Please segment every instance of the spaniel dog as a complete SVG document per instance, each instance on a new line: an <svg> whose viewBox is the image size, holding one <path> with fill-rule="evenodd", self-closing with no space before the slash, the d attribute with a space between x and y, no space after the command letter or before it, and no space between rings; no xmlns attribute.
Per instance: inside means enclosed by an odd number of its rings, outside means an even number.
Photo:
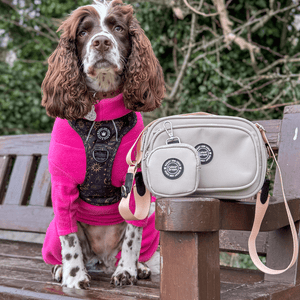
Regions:
<svg viewBox="0 0 300 300"><path fill-rule="evenodd" d="M125 159L127 153L143 128L141 113L151 111L160 106L165 90L162 68L154 54L150 42L134 16L132 6L123 4L121 0L114 0L110 2L97 1L92 5L79 7L62 24L57 31L62 31L58 47L49 58L48 70L42 85L43 95L42 103L49 116L56 118L52 133L48 158L52 185L52 201L55 216L47 231L42 251L45 262L54 265L52 272L53 278L69 288L88 288L90 278L87 271L89 267L112 274L111 283L117 286L137 283L137 278L147 278L152 273L159 272L159 257L157 250L159 234L154 227L154 212L142 221L124 221L118 211L118 204L121 198L121 187L124 183L127 167ZM134 199L131 199L131 209L134 210Z"/></svg>

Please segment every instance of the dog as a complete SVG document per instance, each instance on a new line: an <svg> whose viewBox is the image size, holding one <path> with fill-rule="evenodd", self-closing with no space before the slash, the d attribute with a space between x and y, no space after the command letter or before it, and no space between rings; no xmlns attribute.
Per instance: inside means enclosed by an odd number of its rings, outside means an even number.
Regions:
<svg viewBox="0 0 300 300"><path fill-rule="evenodd" d="M153 209L146 220L125 222L118 212L118 204L121 198L121 187L124 183L127 167L125 158L127 153L143 128L141 112L151 111L160 106L165 92L165 86L162 69L152 50L151 44L134 15L132 6L123 4L122 0L114 0L110 2L98 1L91 5L79 7L64 21L57 31L62 31L58 47L48 59L48 70L42 84L43 97L42 104L49 116L56 118L52 133L48 157L52 188L51 189L54 217L48 228L42 251L45 262L54 265L52 272L53 279L70 288L84 289L89 287L90 278L87 269L91 266L111 275L111 283L117 286L135 284L138 278L147 278L152 274L159 273L159 255L157 251L160 233L153 228L155 215ZM131 197L131 209L134 210L134 199Z"/></svg>

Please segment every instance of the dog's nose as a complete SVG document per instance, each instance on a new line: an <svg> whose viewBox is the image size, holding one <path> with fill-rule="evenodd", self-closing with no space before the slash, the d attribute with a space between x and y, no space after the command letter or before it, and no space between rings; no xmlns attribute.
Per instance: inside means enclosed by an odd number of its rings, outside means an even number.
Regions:
<svg viewBox="0 0 300 300"><path fill-rule="evenodd" d="M107 51L111 48L112 44L111 40L108 37L104 36L99 36L95 38L92 43L92 47L94 48L101 53L103 53Z"/></svg>

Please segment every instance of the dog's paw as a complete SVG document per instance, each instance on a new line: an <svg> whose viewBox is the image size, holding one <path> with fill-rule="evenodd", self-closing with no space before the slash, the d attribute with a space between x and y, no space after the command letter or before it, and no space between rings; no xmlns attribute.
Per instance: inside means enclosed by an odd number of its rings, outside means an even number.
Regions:
<svg viewBox="0 0 300 300"><path fill-rule="evenodd" d="M63 271L62 286L70 288L83 289L87 289L89 286L90 281L90 277L87 272L85 268L80 268L79 266L72 268L68 273L64 272Z"/></svg>
<svg viewBox="0 0 300 300"><path fill-rule="evenodd" d="M137 275L138 279L146 279L150 278L151 274L151 270L150 269L146 264L142 262L138 262L137 265Z"/></svg>
<svg viewBox="0 0 300 300"><path fill-rule="evenodd" d="M62 265L56 265L54 266L53 266L51 271L52 275L52 279L55 281L60 282L62 281Z"/></svg>
<svg viewBox="0 0 300 300"><path fill-rule="evenodd" d="M132 285L137 283L137 271L135 268L134 270L131 268L126 268L119 266L118 267L114 273L111 278L111 284L113 284L115 286L121 286L128 285Z"/></svg>

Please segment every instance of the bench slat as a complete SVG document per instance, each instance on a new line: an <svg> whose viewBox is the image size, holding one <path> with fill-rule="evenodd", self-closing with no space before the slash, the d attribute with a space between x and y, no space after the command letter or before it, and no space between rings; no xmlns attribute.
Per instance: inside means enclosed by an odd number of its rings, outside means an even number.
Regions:
<svg viewBox="0 0 300 300"><path fill-rule="evenodd" d="M219 234L220 236L220 241L219 239L220 245L220 251L234 252L243 253L248 253L248 240L250 235L250 231L242 231L224 230L220 230ZM260 255L266 253L266 249L267 245L266 245L268 237L268 233L266 232L260 232L257 237L256 244L257 251Z"/></svg>
<svg viewBox="0 0 300 300"><path fill-rule="evenodd" d="M0 156L9 155L47 155L48 153L49 144L51 136L50 134L31 134L27 135L5 136L0 136Z"/></svg>
<svg viewBox="0 0 300 300"><path fill-rule="evenodd" d="M40 162L33 187L33 188L30 200L29 205L36 206L36 205L41 206L46 206L48 200L50 196L51 184L51 177L48 168L48 163L47 156L43 155Z"/></svg>
<svg viewBox="0 0 300 300"><path fill-rule="evenodd" d="M8 187L3 203L3 205L21 205L24 198L28 192L29 186L28 186L30 179L32 175L32 171L34 160L34 156L17 156L12 172Z"/></svg>
<svg viewBox="0 0 300 300"><path fill-rule="evenodd" d="M7 180L9 164L9 156L0 156L0 203L1 205L4 194Z"/></svg>
<svg viewBox="0 0 300 300"><path fill-rule="evenodd" d="M14 230L27 231L32 232L45 233L50 223L54 216L52 207L27 206L9 205L0 205L0 228L3 229Z"/></svg>

